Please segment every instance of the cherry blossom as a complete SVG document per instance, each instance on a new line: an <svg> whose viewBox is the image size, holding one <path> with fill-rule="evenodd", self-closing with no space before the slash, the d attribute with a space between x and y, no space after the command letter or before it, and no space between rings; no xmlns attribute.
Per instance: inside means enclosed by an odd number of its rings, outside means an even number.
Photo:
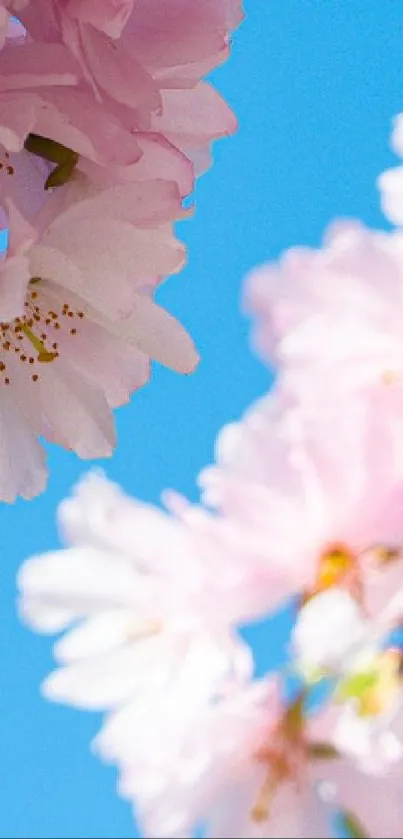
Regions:
<svg viewBox="0 0 403 839"><path fill-rule="evenodd" d="M386 391L392 402L383 404L376 391L370 412L367 399L350 399L347 412L341 411L338 395L313 405L296 402L294 395L281 391L274 392L254 406L239 423L223 428L216 446L217 464L203 471L200 477L204 500L220 513L199 519L198 540L205 539L207 550L234 556L251 574L256 573L262 602L265 585L267 609L292 594L310 596L334 585L345 586L365 610L375 614L387 601L401 578L402 506L401 390ZM337 446L333 438L337 428Z"/></svg>
<svg viewBox="0 0 403 839"><path fill-rule="evenodd" d="M403 237L399 232L387 233L368 230L357 222L333 224L326 236L322 249L294 248L286 253L278 265L270 265L253 272L246 283L245 305L256 317L255 342L266 360L281 365L281 375L305 399L309 393L322 395L330 375L336 387L347 396L354 391L367 391L381 384L386 388L401 385L403 354L401 323L403 299Z"/></svg>
<svg viewBox="0 0 403 839"><path fill-rule="evenodd" d="M180 200L172 184L153 184L154 194L147 184L128 184L76 198L57 213L47 204L36 218L37 228L32 228L14 211L16 221L10 229L9 250L3 260L1 277L2 309L0 357L0 385L5 396L4 463L0 493L4 500L13 500L18 493L28 498L43 488L43 469L32 471L36 460L19 461L18 450L22 434L26 434L35 451L37 435L71 449L84 458L110 456L116 443L111 409L127 402L131 393L148 381L150 356L183 372L189 372L198 360L190 338L175 320L151 299L158 277L181 267L184 251L172 235L169 219L179 211ZM153 199L159 188L159 209L157 218ZM5 421L11 411L14 422Z"/></svg>
<svg viewBox="0 0 403 839"><path fill-rule="evenodd" d="M167 704L170 696L194 696L197 702L228 689L232 682L241 682L250 675L250 653L227 625L226 619L217 615L214 627L207 622L209 577L198 557L190 554L186 532L180 523L157 509L136 502L123 495L117 487L94 475L78 487L76 495L61 507L61 527L70 545L65 550L29 560L20 572L21 610L22 617L40 631L58 631L78 622L55 646L55 656L63 666L49 677L44 687L47 697L82 707L109 708L124 706L130 701L135 714L146 713L158 693L164 693Z"/></svg>

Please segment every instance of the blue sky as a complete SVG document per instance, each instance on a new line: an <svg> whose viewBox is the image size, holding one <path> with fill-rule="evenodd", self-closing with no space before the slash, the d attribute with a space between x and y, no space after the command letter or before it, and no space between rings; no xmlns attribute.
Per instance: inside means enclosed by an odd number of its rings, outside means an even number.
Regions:
<svg viewBox="0 0 403 839"><path fill-rule="evenodd" d="M212 457L214 437L221 424L239 416L243 409L269 385L268 371L248 351L248 323L238 312L242 277L254 264L273 258L292 243L319 244L323 228L335 216L359 216L372 226L384 226L374 183L377 173L395 160L387 146L391 117L403 107L402 8L398 0L285 0L281 3L253 0L246 2L247 20L236 34L232 58L215 76L215 83L239 115L240 127L237 137L216 146L214 168L198 183L196 216L179 229L189 248L188 269L165 285L159 299L187 325L199 345L203 361L194 377L182 378L156 367L152 384L117 414L119 445L115 457L104 465L108 475L138 497L156 502L163 487L171 486L196 499L195 475ZM34 502L0 507L0 647L0 837L58 839L88 837L130 837L135 835L130 807L114 795L115 771L102 766L89 754L89 743L98 726L100 718L45 703L39 696L39 683L52 665L50 640L36 637L20 626L15 615L15 574L26 555L56 546L55 509L86 467L70 454L50 450L51 477L47 492ZM270 634L262 627L251 633L259 665L278 656L283 624L280 619Z"/></svg>

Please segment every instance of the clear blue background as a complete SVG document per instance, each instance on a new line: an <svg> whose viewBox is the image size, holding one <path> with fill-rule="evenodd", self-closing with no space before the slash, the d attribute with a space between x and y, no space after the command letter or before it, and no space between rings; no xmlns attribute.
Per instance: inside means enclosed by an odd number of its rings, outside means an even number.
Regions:
<svg viewBox="0 0 403 839"><path fill-rule="evenodd" d="M156 502L163 487L172 486L196 499L195 475L212 458L214 436L223 423L235 418L269 383L268 373L248 351L248 325L238 312L242 277L255 263L276 257L285 248L295 243L318 244L324 227L334 216L359 216L372 225L383 226L374 182L378 172L394 161L387 144L391 117L403 107L403 5L397 0L283 0L251 0L246 2L247 20L235 36L232 60L215 74L215 82L240 117L239 135L216 146L214 167L197 185L197 216L179 230L189 247L188 269L167 283L159 298L188 326L199 346L203 360L195 376L183 379L159 368L155 370L152 385L134 397L131 405L118 412L119 447L115 456L106 466L107 474L139 497ZM0 837L40 837L128 837L135 836L130 807L114 795L115 772L100 765L89 753L89 743L98 728L99 718L45 703L39 696L39 682L52 666L50 642L23 629L15 617L15 574L26 555L56 546L55 509L85 468L72 456L53 449L50 454L51 476L47 492L39 500L0 508L0 645ZM278 657L283 624L280 620L270 636L258 629L252 635L259 662Z"/></svg>

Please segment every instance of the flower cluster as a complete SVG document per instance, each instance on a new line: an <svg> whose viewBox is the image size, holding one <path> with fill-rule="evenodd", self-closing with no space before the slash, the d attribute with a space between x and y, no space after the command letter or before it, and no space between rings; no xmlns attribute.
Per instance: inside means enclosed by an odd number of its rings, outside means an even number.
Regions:
<svg viewBox="0 0 403 839"><path fill-rule="evenodd" d="M0 498L11 502L18 494L28 498L42 490L46 481L44 454L37 437L58 443L85 458L110 455L115 442L111 409L128 401L130 394L149 380L151 358L184 373L191 372L199 359L192 341L180 324L152 300L161 279L181 269L186 251L174 235L173 224L187 215L181 200L192 192L195 177L209 166L211 141L235 131L235 118L215 89L201 78L228 57L230 33L243 19L240 0L0 0L0 227L8 231L8 246L0 261L0 423L2 444Z"/></svg>
<svg viewBox="0 0 403 839"><path fill-rule="evenodd" d="M403 648L401 637L403 622L403 231L377 232L351 221L333 225L320 249L292 248L277 265L257 269L246 281L245 306L255 317L255 342L264 359L277 370L276 386L235 423L224 428L217 441L215 462L200 474L202 502L194 506L173 492L164 495L166 512L128 498L100 475L90 475L60 508L60 525L67 548L26 561L19 576L21 618L39 632L64 633L54 646L59 668L44 682L44 693L50 699L106 713L94 746L97 753L119 767L119 794L133 802L142 832L149 837L255 837L329 837L337 833L351 837L401 837L403 818ZM288 603L294 619L286 666L257 680L251 651L243 639L241 628ZM379 178L384 211L395 224L403 223L403 181L399 167ZM399 150L403 121L396 121L395 144ZM94 15L90 0L81 6Z"/></svg>

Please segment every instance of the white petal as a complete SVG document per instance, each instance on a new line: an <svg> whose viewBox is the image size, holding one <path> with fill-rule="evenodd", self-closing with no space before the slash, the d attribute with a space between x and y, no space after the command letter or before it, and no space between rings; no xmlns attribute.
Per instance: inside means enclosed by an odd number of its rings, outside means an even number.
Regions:
<svg viewBox="0 0 403 839"><path fill-rule="evenodd" d="M184 262L184 247L174 238L170 224L153 229L137 229L127 222L104 218L79 218L64 226L55 221L44 235L41 246L32 249L33 274L49 279L78 294L97 310L112 318L126 316L130 313L136 285L155 275L163 276L179 270Z"/></svg>
<svg viewBox="0 0 403 839"><path fill-rule="evenodd" d="M29 264L28 259L22 256L10 256L0 263L0 319L3 323L7 323L24 314L24 305L26 292L30 277Z"/></svg>
<svg viewBox="0 0 403 839"><path fill-rule="evenodd" d="M50 699L80 707L102 710L119 706L140 694L141 701L148 703L149 697L154 696L156 691L164 691L175 668L176 649L168 640L161 638L152 638L115 651L107 655L63 668L50 675L44 684L45 695Z"/></svg>
<svg viewBox="0 0 403 839"><path fill-rule="evenodd" d="M18 586L24 598L37 599L38 604L42 604L45 615L48 608L52 611L55 607L69 610L77 616L87 613L98 612L104 609L108 610L118 607L129 608L135 601L141 582L132 567L128 564L120 562L117 557L114 563L108 555L97 550L85 547L68 549L35 557L25 562L21 568L18 577Z"/></svg>
<svg viewBox="0 0 403 839"><path fill-rule="evenodd" d="M198 362L199 357L192 340L181 324L166 311L144 295L136 295L131 315L110 326L123 338L130 344L131 343L151 358L179 372L188 373L193 371Z"/></svg>
<svg viewBox="0 0 403 839"><path fill-rule="evenodd" d="M54 645L54 654L57 661L66 664L87 659L108 653L127 643L135 626L135 619L132 611L120 609L118 610L107 610L98 615L94 615L64 636Z"/></svg>
<svg viewBox="0 0 403 839"><path fill-rule="evenodd" d="M47 604L43 604L35 598L31 600L29 596L18 600L18 612L20 619L32 629L38 632L53 634L61 631L65 629L75 620L77 616L76 612L62 607L52 607Z"/></svg>
<svg viewBox="0 0 403 839"><path fill-rule="evenodd" d="M61 358L46 366L46 370L42 370L37 387L41 405L41 431L47 439L74 451L83 459L89 458L111 456L115 443L115 435L113 418L107 402L101 390L95 388L90 381L79 375Z"/></svg>
<svg viewBox="0 0 403 839"><path fill-rule="evenodd" d="M293 648L300 665L304 669L327 667L340 667L359 642L364 639L368 626L367 621L363 618L359 607L355 600L346 590L335 588L312 597L300 611L293 633Z"/></svg>
<svg viewBox="0 0 403 839"><path fill-rule="evenodd" d="M2 389L0 415L0 499L11 502L19 495L27 499L31 498L41 492L45 488L47 477L44 451L16 408L11 392L3 384Z"/></svg>

